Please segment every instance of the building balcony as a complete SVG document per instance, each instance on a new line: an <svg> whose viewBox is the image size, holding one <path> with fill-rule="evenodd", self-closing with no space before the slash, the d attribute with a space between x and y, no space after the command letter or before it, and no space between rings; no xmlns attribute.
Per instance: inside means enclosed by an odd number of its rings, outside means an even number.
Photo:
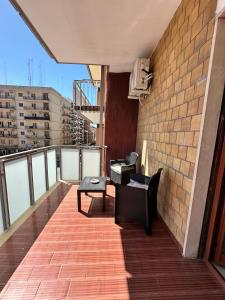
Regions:
<svg viewBox="0 0 225 300"><path fill-rule="evenodd" d="M45 98L41 96L32 97L30 96L23 96L22 99L24 100L37 101L35 100L42 101L49 101L49 98Z"/></svg>
<svg viewBox="0 0 225 300"><path fill-rule="evenodd" d="M15 109L16 106L14 105L5 105L3 106L4 105L0 106L0 109L10 109L8 110L12 109Z"/></svg>
<svg viewBox="0 0 225 300"><path fill-rule="evenodd" d="M26 134L26 136L25 134L26 138L34 140L46 140L50 139L50 136L45 135L47 136L38 135Z"/></svg>
<svg viewBox="0 0 225 300"><path fill-rule="evenodd" d="M16 134L12 135L4 134L0 134L0 138L9 138L9 139L13 138L17 138L19 136Z"/></svg>
<svg viewBox="0 0 225 300"><path fill-rule="evenodd" d="M119 227L114 221L114 209L115 187L107 184L106 211L102 213L102 196L90 193L82 196L82 213L78 212L76 195L78 184L70 182L91 174L95 176L100 175L100 148L94 147L63 146L58 148L48 147L11 155L4 157L3 188L4 206L2 233L17 221L17 228L0 248L0 266L3 276L0 277L1 299L40 299L82 299L88 296L91 299L137 299L137 295L143 299L223 299L225 295L224 287L205 262L196 260L183 258L163 221L159 218L154 222L151 236L146 235L142 227L135 223L122 222ZM58 181L56 157L58 151L60 155L60 175L63 182ZM26 218L19 219L26 211ZM71 162L75 168L71 171ZM4 192L7 188L8 194Z"/></svg>
<svg viewBox="0 0 225 300"><path fill-rule="evenodd" d="M15 125L2 125L4 126L0 125L0 130L1 128L8 129L15 129L18 127Z"/></svg>
<svg viewBox="0 0 225 300"><path fill-rule="evenodd" d="M15 96L13 95L0 95L0 99L2 99L5 100L3 99L10 100L15 100Z"/></svg>
<svg viewBox="0 0 225 300"><path fill-rule="evenodd" d="M25 110L38 111L49 111L49 107L37 106L38 107L27 106L23 106L24 111Z"/></svg>
<svg viewBox="0 0 225 300"><path fill-rule="evenodd" d="M50 117L48 116L24 116L24 119L31 120L50 120Z"/></svg>
<svg viewBox="0 0 225 300"><path fill-rule="evenodd" d="M31 126L25 126L25 130L26 129L30 130L28 129L36 130L46 130L46 131L50 129L49 127L41 126L35 126L37 127Z"/></svg>

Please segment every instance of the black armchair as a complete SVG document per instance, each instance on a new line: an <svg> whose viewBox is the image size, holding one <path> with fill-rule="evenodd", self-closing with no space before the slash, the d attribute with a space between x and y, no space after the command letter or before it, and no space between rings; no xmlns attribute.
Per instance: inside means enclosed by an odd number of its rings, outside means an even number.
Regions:
<svg viewBox="0 0 225 300"><path fill-rule="evenodd" d="M115 213L115 223L119 224L122 218L135 219L140 223L144 224L145 228L145 232L150 235L151 233L151 226L153 219L157 217L157 195L160 177L162 169L161 167L154 175L150 177L139 174L132 174L130 177L130 183L127 185L116 185Z"/></svg>
<svg viewBox="0 0 225 300"><path fill-rule="evenodd" d="M138 154L136 152L132 152L125 158L127 159L123 159L111 160L110 163L110 178L113 183L118 184L125 184L129 183L130 179L130 174L135 173L136 173L136 163L138 158Z"/></svg>

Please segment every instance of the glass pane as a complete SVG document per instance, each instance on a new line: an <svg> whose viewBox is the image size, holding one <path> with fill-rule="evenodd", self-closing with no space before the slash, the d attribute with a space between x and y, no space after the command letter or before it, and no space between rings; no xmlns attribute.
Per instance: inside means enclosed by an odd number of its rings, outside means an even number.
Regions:
<svg viewBox="0 0 225 300"><path fill-rule="evenodd" d="M28 167L27 158L22 158L5 163L5 167L6 181L8 200L10 219L11 223L15 222L30 206L30 195L29 186Z"/></svg>
<svg viewBox="0 0 225 300"><path fill-rule="evenodd" d="M77 149L61 149L61 161L62 175L62 179L65 180L79 180L79 150Z"/></svg>
<svg viewBox="0 0 225 300"><path fill-rule="evenodd" d="M3 233L4 229L3 222L2 213L1 198L1 194L0 196L0 234Z"/></svg>
<svg viewBox="0 0 225 300"><path fill-rule="evenodd" d="M100 176L100 150L88 149L82 149L82 176L83 178L86 176Z"/></svg>
<svg viewBox="0 0 225 300"><path fill-rule="evenodd" d="M32 163L33 177L34 195L34 200L37 201L46 191L46 187L45 168L45 162L44 153L37 153L39 154L32 155Z"/></svg>
<svg viewBox="0 0 225 300"><path fill-rule="evenodd" d="M56 174L56 152L54 149L52 150L47 151L48 168L48 174L49 188L53 186L56 182L57 181Z"/></svg>

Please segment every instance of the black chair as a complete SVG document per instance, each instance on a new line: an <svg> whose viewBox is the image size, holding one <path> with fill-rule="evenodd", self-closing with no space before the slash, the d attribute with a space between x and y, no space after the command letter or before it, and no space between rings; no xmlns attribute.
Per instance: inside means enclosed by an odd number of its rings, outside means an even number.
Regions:
<svg viewBox="0 0 225 300"><path fill-rule="evenodd" d="M150 177L139 174L132 174L130 177L130 183L127 185L116 185L115 213L115 223L118 224L120 223L122 219L133 219L144 225L146 234L151 234L151 226L153 219L157 217L157 195L162 167L154 175Z"/></svg>
<svg viewBox="0 0 225 300"><path fill-rule="evenodd" d="M111 160L110 163L110 177L111 181L115 184L125 184L129 183L130 179L130 174L135 173L136 173L136 163L138 158L138 154L136 152L132 152L125 158L127 159L123 159Z"/></svg>

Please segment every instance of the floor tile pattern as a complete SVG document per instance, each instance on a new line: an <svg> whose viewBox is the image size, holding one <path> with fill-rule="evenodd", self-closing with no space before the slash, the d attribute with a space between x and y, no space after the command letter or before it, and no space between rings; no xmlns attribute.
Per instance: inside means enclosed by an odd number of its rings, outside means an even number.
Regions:
<svg viewBox="0 0 225 300"><path fill-rule="evenodd" d="M24 258L11 253L11 246L5 253L5 266L9 266L8 261L15 261L15 265L20 264L5 286L0 295L0 299L19 299L23 300L30 299L86 299L146 299L205 299L215 299L220 300L225 299L225 289L203 261L183 259L164 225L159 219L153 223L153 232L151 237L145 235L143 228L137 224L125 223L118 226L114 224L114 187L108 186L106 202L106 212L102 212L102 200L100 194L82 195L82 208L84 213L77 213L76 192L77 187L73 184L41 233L32 235L35 226L26 226L20 231L20 235L31 235L33 240L37 239ZM60 194L65 193L65 189L61 188ZM15 243L21 241L18 235ZM4 258L0 262L3 266ZM39 217L43 217L40 211Z"/></svg>
<svg viewBox="0 0 225 300"><path fill-rule="evenodd" d="M16 231L0 248L0 290L4 287L8 280L29 250L40 233L57 208L64 197L69 188L68 184L61 183L32 214Z"/></svg>

